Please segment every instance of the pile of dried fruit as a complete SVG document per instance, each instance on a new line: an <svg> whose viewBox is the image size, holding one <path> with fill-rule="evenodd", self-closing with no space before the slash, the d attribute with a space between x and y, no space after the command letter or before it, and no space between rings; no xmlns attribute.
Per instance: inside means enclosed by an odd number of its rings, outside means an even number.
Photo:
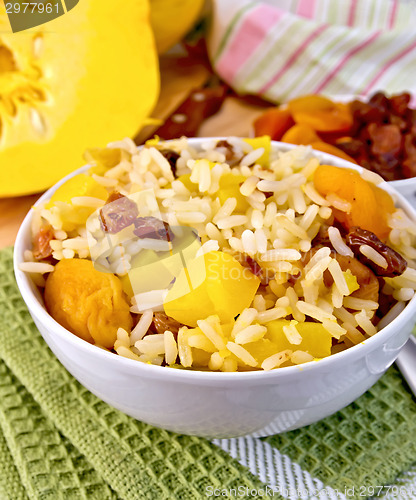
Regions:
<svg viewBox="0 0 416 500"><path fill-rule="evenodd" d="M389 98L381 92L377 92L366 102L355 100L349 103L334 102L322 95L310 95L294 99L288 102L286 106L269 109L254 122L255 136L270 135L272 139L299 145L311 145L314 149L326 152L358 164L381 175L387 181L402 179L416 176L416 110L409 108L410 94L406 93L395 95Z"/></svg>

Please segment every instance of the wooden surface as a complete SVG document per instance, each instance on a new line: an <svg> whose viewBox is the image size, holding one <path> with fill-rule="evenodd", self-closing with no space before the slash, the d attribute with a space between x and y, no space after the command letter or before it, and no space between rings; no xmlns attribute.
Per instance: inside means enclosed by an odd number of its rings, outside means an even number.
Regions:
<svg viewBox="0 0 416 500"><path fill-rule="evenodd" d="M162 120L171 114L187 97L190 91L204 84L210 76L210 71L202 60L188 57L171 55L162 57L160 62L161 76L161 90L160 97L152 116ZM228 97L218 113L205 121L200 128L198 136L214 136L231 135L244 136L249 134L253 119L261 113L264 108L262 106L250 104L234 97ZM0 249L13 244L19 227L27 212L40 195L36 195L14 198L0 199ZM138 141L153 131L149 126L138 135ZM85 144L86 149L95 145Z"/></svg>

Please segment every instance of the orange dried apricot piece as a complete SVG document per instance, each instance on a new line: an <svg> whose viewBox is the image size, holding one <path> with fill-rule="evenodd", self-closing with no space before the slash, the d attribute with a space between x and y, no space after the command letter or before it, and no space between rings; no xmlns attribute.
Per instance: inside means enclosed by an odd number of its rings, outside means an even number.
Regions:
<svg viewBox="0 0 416 500"><path fill-rule="evenodd" d="M325 132L347 131L351 126L353 121L350 109L348 105L341 103L336 103L325 97L320 95L307 95L289 101L288 108L295 122L299 124L304 124L308 125L317 131Z"/></svg>
<svg viewBox="0 0 416 500"><path fill-rule="evenodd" d="M255 136L269 135L272 140L280 140L287 130L294 125L294 121L288 109L272 108L266 111L255 120L253 124L254 128Z"/></svg>
<svg viewBox="0 0 416 500"><path fill-rule="evenodd" d="M316 134L315 130L308 125L302 124L295 124L284 134L281 140L284 142L299 145L307 145L321 140L317 134Z"/></svg>
<svg viewBox="0 0 416 500"><path fill-rule="evenodd" d="M340 222L348 229L355 226L374 232L381 240L385 241L390 231L387 221L388 217L394 210L394 204L389 194L373 184L366 181L361 177L359 173L352 170L337 167L329 165L320 165L314 173L314 183L315 187L320 194L324 196L333 193L337 195L341 198L351 203L351 211L347 213L334 209L333 212L336 219Z"/></svg>
<svg viewBox="0 0 416 500"><path fill-rule="evenodd" d="M47 308L52 317L64 327L79 337L91 343L95 343L110 349L114 344L119 326L130 332L132 325L132 320L127 299L123 291L120 279L113 274L97 271L90 260L82 259L65 259L58 262L54 270L47 278L44 297Z"/></svg>

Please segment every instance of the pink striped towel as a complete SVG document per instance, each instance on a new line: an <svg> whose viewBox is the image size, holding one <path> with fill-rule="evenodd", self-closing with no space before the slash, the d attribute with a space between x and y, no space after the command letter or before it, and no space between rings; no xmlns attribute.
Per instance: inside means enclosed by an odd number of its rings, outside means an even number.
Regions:
<svg viewBox="0 0 416 500"><path fill-rule="evenodd" d="M214 67L218 74L239 93L257 94L276 102L283 102L293 97L310 93L321 93L329 95L368 95L380 89L394 94L405 90L416 93L416 0L214 0L212 28L208 40L209 53Z"/></svg>

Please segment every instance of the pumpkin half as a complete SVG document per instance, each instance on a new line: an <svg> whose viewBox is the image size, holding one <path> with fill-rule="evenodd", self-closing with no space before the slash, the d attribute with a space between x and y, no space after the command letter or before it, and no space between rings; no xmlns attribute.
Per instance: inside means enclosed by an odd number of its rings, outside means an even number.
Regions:
<svg viewBox="0 0 416 500"><path fill-rule="evenodd" d="M41 191L81 165L83 151L90 146L103 146L111 140L134 135L153 108L159 93L158 59L149 19L149 0L125 0L118 2L89 0L79 2L77 6L62 16L36 28L12 34L4 7L0 5L0 196L14 196Z"/></svg>
<svg viewBox="0 0 416 500"><path fill-rule="evenodd" d="M158 51L160 55L165 52L182 39L198 20L204 5L205 0L150 0L151 10L151 22L154 32Z"/></svg>

